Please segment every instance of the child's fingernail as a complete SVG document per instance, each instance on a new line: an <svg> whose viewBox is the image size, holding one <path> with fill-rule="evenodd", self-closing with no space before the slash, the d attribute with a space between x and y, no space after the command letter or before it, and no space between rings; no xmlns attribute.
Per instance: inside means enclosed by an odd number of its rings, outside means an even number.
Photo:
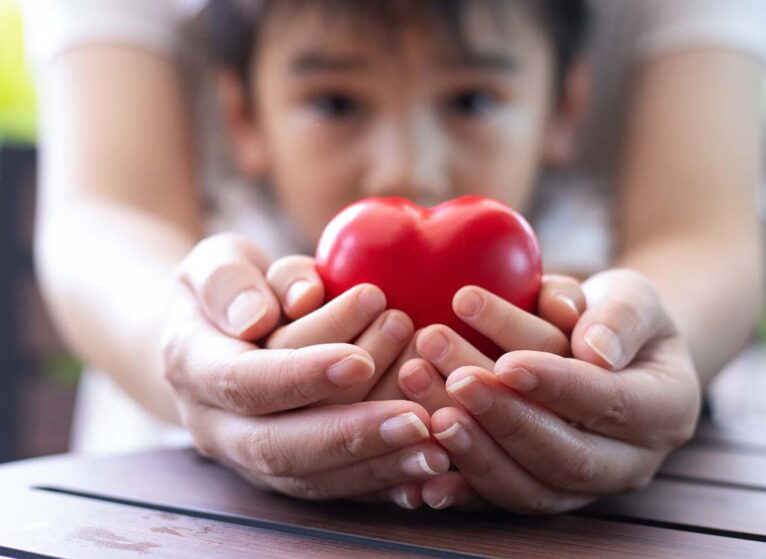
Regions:
<svg viewBox="0 0 766 559"><path fill-rule="evenodd" d="M411 334L411 330L408 324L399 316L395 313L390 313L385 316L380 330L395 341L400 343L406 341Z"/></svg>
<svg viewBox="0 0 766 559"><path fill-rule="evenodd" d="M296 280L289 288L286 294L285 301L288 307L292 306L306 294L313 287L312 283L306 280Z"/></svg>
<svg viewBox="0 0 766 559"><path fill-rule="evenodd" d="M473 318L477 316L483 307L483 300L481 296L473 290L467 290L460 293L455 305L455 309L458 314L467 318Z"/></svg>
<svg viewBox="0 0 766 559"><path fill-rule="evenodd" d="M465 408L473 414L477 415L487 410L491 405L493 401L493 397L489 388L476 376L471 375L447 387L448 392L453 395Z"/></svg>
<svg viewBox="0 0 766 559"><path fill-rule="evenodd" d="M580 312L573 298L562 294L560 294L555 297L563 303L569 308L570 308L575 315L579 316Z"/></svg>
<svg viewBox="0 0 766 559"><path fill-rule="evenodd" d="M260 320L268 311L268 304L266 299L262 293L255 289L248 289L240 294L232 301L227 310L227 320L231 328L240 335Z"/></svg>
<svg viewBox="0 0 766 559"><path fill-rule="evenodd" d="M422 366L416 366L416 367L403 376L401 380L407 390L412 396L419 397L424 396L432 385L432 378L428 371Z"/></svg>
<svg viewBox="0 0 766 559"><path fill-rule="evenodd" d="M520 392L528 392L535 388L539 383L538 377L525 368L517 367L507 371L501 371L497 373L498 378L507 386Z"/></svg>
<svg viewBox="0 0 766 559"><path fill-rule="evenodd" d="M401 446L422 441L429 437L428 430L426 426L420 418L413 412L406 412L406 413L395 416L383 422L380 427L380 432L381 436L385 442L393 446Z"/></svg>
<svg viewBox="0 0 766 559"><path fill-rule="evenodd" d="M386 300L382 293L378 290L370 287L365 287L358 296L358 303L362 310L369 315L373 316L376 315L384 310L386 305Z"/></svg>
<svg viewBox="0 0 766 559"><path fill-rule="evenodd" d="M449 458L443 454L437 454L432 457L432 463L428 462L425 452L418 451L414 453L410 453L403 456L400 462L400 466L403 473L414 476L420 476L425 475L434 476L446 472L449 467Z"/></svg>
<svg viewBox="0 0 766 559"><path fill-rule="evenodd" d="M454 454L465 454L470 448L472 443L471 438L468 432L459 422L455 422L452 426L442 432L434 433L434 436L446 449Z"/></svg>
<svg viewBox="0 0 766 559"><path fill-rule="evenodd" d="M437 501L431 501L424 499L426 503L429 507L437 510L441 510L446 508L450 506L454 499L451 495L446 495L442 497Z"/></svg>
<svg viewBox="0 0 766 559"><path fill-rule="evenodd" d="M583 340L589 347L613 368L621 358L623 351L622 345L619 338L612 330L605 326L600 324L594 324L587 328L583 336Z"/></svg>
<svg viewBox="0 0 766 559"><path fill-rule="evenodd" d="M431 330L418 338L420 352L423 357L433 362L438 362L446 353L449 347L449 341L444 334L437 330Z"/></svg>
<svg viewBox="0 0 766 559"><path fill-rule="evenodd" d="M405 509L414 510L415 506L410 502L409 497L406 490L402 488L394 488L389 494L392 500L400 507Z"/></svg>
<svg viewBox="0 0 766 559"><path fill-rule="evenodd" d="M337 386L344 388L352 386L369 379L373 375L375 368L374 363L370 360L359 355L354 354L346 357L332 365L327 369L326 373L329 380Z"/></svg>

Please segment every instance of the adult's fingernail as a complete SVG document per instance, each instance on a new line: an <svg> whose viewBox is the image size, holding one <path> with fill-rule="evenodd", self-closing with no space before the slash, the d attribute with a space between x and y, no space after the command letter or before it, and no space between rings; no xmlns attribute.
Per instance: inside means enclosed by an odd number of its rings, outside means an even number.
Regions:
<svg viewBox="0 0 766 559"><path fill-rule="evenodd" d="M516 367L508 371L501 371L497 373L497 377L507 386L520 392L527 392L535 388L539 383L538 377L525 368Z"/></svg>
<svg viewBox="0 0 766 559"><path fill-rule="evenodd" d="M422 356L432 362L438 362L446 353L449 347L449 341L444 334L437 330L431 330L425 332L419 336L418 341L419 350Z"/></svg>
<svg viewBox="0 0 766 559"><path fill-rule="evenodd" d="M381 312L385 309L386 301L382 293L378 290L370 287L365 287L358 296L358 303L362 310L369 315L375 315Z"/></svg>
<svg viewBox="0 0 766 559"><path fill-rule="evenodd" d="M619 338L612 330L605 326L600 324L593 324L586 329L583 336L584 342L598 355L612 367L616 365L622 357L623 351L622 343Z"/></svg>
<svg viewBox="0 0 766 559"><path fill-rule="evenodd" d="M437 510L441 510L447 508L453 503L454 499L453 495L443 495L440 499L436 500L429 500L424 497L424 500L429 507Z"/></svg>
<svg viewBox="0 0 766 559"><path fill-rule="evenodd" d="M432 457L432 462L430 464L424 451L418 451L416 452L407 454L403 456L400 462L400 466L403 473L414 476L420 476L425 475L434 476L446 472L449 467L449 458L442 454L437 454Z"/></svg>
<svg viewBox="0 0 766 559"><path fill-rule="evenodd" d="M563 294L556 295L556 299L560 301L568 307L575 315L579 316L580 312L573 298Z"/></svg>
<svg viewBox="0 0 766 559"><path fill-rule="evenodd" d="M473 318L477 316L483 307L483 300L481 296L473 290L469 289L461 292L458 297L455 303L455 310L460 315L467 318Z"/></svg>
<svg viewBox="0 0 766 559"><path fill-rule="evenodd" d="M401 380L407 390L412 396L419 397L424 396L432 384L433 379L427 370L421 365L414 368L401 377Z"/></svg>
<svg viewBox="0 0 766 559"><path fill-rule="evenodd" d="M265 296L256 289L248 289L237 296L230 304L227 310L227 320L231 328L240 335L260 320L268 311L268 303Z"/></svg>
<svg viewBox="0 0 766 559"><path fill-rule="evenodd" d="M392 312L386 315L381 326L381 331L393 339L397 342L404 342L412 333L410 326L396 313Z"/></svg>
<svg viewBox="0 0 766 559"><path fill-rule="evenodd" d="M400 487L398 487L391 490L390 495L391 499L399 506L402 508L412 510L416 508L410 501L406 490Z"/></svg>
<svg viewBox="0 0 766 559"><path fill-rule="evenodd" d="M471 375L447 387L447 391L455 397L467 410L473 414L479 414L487 410L491 405L493 401L493 397L491 392L484 382L474 375Z"/></svg>
<svg viewBox="0 0 766 559"><path fill-rule="evenodd" d="M434 433L434 436L446 449L454 454L465 454L470 448L472 443L471 438L468 432L459 422L455 422L452 426L442 432Z"/></svg>
<svg viewBox="0 0 766 559"><path fill-rule="evenodd" d="M407 412L388 419L381 424L380 429L381 436L385 442L393 446L402 446L422 441L428 439L429 435L427 427L419 417L413 412Z"/></svg>
<svg viewBox="0 0 766 559"><path fill-rule="evenodd" d="M374 362L360 355L352 354L337 362L329 367L326 372L328 379L335 385L343 388L352 386L369 379L373 375L375 368Z"/></svg>
<svg viewBox="0 0 766 559"><path fill-rule="evenodd" d="M285 299L287 306L292 306L305 295L308 291L312 289L313 285L312 283L306 280L296 280L289 288L286 294Z"/></svg>

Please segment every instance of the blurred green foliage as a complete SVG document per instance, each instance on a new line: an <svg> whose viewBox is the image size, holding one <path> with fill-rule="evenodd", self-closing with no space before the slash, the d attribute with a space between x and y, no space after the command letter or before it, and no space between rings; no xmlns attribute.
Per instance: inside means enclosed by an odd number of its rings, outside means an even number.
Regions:
<svg viewBox="0 0 766 559"><path fill-rule="evenodd" d="M57 384L73 386L77 384L82 371L82 363L67 353L62 351L62 352L46 356L42 361L40 365L40 371L44 379L50 382Z"/></svg>
<svg viewBox="0 0 766 559"><path fill-rule="evenodd" d="M35 93L31 75L26 63L24 49L21 10L17 0L0 0L0 141L7 141L27 143L34 141L36 136L36 110Z"/></svg>

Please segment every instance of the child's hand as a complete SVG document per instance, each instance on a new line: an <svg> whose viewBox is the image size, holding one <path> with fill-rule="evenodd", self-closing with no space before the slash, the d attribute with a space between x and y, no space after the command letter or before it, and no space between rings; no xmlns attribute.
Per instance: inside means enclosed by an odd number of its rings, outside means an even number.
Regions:
<svg viewBox="0 0 766 559"><path fill-rule="evenodd" d="M452 303L455 312L474 328L492 340L505 351L521 349L545 351L561 355L571 355L569 336L585 307L585 297L578 282L571 277L550 274L543 276L541 292L538 301L538 315L533 315L478 287L466 287L457 292ZM445 391L444 380L454 370L467 364L491 369L494 363L449 327L442 325L432 325L418 331L391 371L375 388L368 398L378 400L406 398L420 403L431 413L443 407L455 404ZM475 312L466 312L466 304L475 296L481 299L481 308Z"/></svg>
<svg viewBox="0 0 766 559"><path fill-rule="evenodd" d="M333 396L319 400L319 404L348 404L362 401L410 340L414 330L412 322L406 314L398 310L385 310L386 302L385 296L379 288L369 284L358 285L323 306L324 298L324 286L315 268L314 259L306 256L288 256L273 263L268 270L267 279L286 316L294 321L274 331L266 342L266 347L274 349L303 347L317 344L340 343L352 343L367 352L375 364L374 372L368 379Z"/></svg>
<svg viewBox="0 0 766 559"><path fill-rule="evenodd" d="M263 276L268 261L247 239L234 235L218 235L199 243L183 263L175 286L173 304L162 339L164 372L174 391L180 418L191 434L200 453L232 467L254 483L306 499L340 498L379 492L396 485L430 477L446 471L450 462L443 448L428 439L428 413L418 404L406 401L366 402L348 406L305 407L367 381L374 373L373 357L364 349L347 343L312 345L299 349L262 349L246 340L266 337L278 323L279 303ZM348 310L370 286L361 286L347 298ZM380 317L383 305L378 312L369 313L368 322ZM331 312L327 314L328 324L340 319ZM284 341L288 336L286 328L279 334Z"/></svg>
<svg viewBox="0 0 766 559"><path fill-rule="evenodd" d="M592 277L582 285L588 297L588 308L575 327L572 338L573 359L535 351L515 351L502 356L493 367L461 367L447 379L447 390L460 406L442 409L432 414L432 430L461 473L450 472L423 485L423 498L430 503L476 506L482 500L515 512L548 513L570 510L587 504L601 495L642 487L649 482L667 454L692 436L700 406L700 386L687 348L668 316L651 284L637 273L626 270L611 270Z"/></svg>

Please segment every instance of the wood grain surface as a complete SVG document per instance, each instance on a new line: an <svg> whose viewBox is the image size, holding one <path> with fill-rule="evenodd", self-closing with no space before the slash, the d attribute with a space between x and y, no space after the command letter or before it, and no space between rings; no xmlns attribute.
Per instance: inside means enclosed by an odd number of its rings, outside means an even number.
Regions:
<svg viewBox="0 0 766 559"><path fill-rule="evenodd" d="M21 557L331 557L524 557L545 559L610 557L717 558L766 558L766 453L736 442L711 445L708 441L721 435L712 428L708 438L678 451L669 459L658 479L643 491L607 498L581 512L545 518L524 518L502 513L468 515L450 511L406 511L393 507L340 502L318 503L304 502L254 488L229 471L186 450L161 451L102 458L63 456L0 466L0 556Z"/></svg>

